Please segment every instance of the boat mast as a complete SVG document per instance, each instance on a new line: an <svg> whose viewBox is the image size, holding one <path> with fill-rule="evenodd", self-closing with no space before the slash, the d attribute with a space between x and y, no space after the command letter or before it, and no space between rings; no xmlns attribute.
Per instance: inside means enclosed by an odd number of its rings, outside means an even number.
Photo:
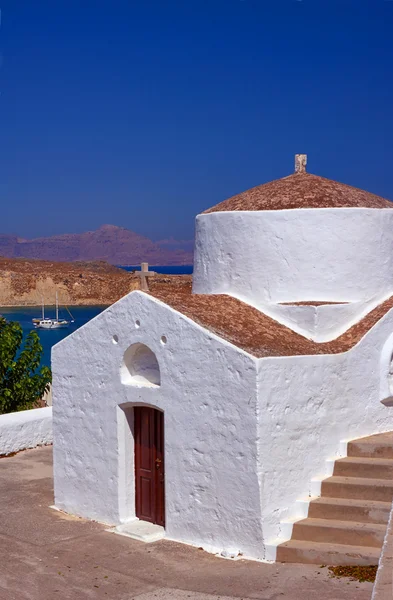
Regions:
<svg viewBox="0 0 393 600"><path fill-rule="evenodd" d="M45 318L44 300L44 298L42 295L42 320L46 319Z"/></svg>
<svg viewBox="0 0 393 600"><path fill-rule="evenodd" d="M56 290L56 321L58 321L58 293Z"/></svg>
<svg viewBox="0 0 393 600"><path fill-rule="evenodd" d="M75 321L73 316L70 311L68 307L67 306L65 307L71 318L71 322L73 323Z"/></svg>

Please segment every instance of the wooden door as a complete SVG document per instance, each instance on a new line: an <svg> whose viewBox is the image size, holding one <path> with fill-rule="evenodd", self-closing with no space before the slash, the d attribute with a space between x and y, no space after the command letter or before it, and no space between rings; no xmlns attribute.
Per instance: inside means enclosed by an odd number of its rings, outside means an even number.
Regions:
<svg viewBox="0 0 393 600"><path fill-rule="evenodd" d="M162 412L149 407L134 407L135 465L136 495L136 515L139 519L165 526L165 501L164 452L164 416Z"/></svg>

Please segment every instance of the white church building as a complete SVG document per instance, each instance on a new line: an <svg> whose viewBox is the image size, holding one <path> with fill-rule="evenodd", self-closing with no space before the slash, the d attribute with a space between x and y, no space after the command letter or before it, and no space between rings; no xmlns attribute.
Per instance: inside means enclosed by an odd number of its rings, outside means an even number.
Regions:
<svg viewBox="0 0 393 600"><path fill-rule="evenodd" d="M149 291L133 291L52 348L55 507L68 513L106 523L120 533L152 540L162 537L200 547L224 556L302 562L377 563L393 492L392 486L379 484L393 468L393 442L391 456L385 438L376 442L378 453L356 455L353 439L393 431L393 203L367 192L305 172L306 156L296 155L296 173L237 195L197 216L193 284L160 284L149 277Z"/></svg>

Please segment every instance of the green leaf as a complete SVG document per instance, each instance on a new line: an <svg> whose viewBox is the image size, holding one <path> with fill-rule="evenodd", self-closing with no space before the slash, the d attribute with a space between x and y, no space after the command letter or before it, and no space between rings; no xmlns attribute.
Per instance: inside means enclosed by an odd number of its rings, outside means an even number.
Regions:
<svg viewBox="0 0 393 600"><path fill-rule="evenodd" d="M37 407L39 401L48 389L52 379L51 370L47 367L40 367L43 350L38 334L34 331L28 334L22 346L23 332L19 323L6 321L6 319L0 317L0 414L28 409Z"/></svg>

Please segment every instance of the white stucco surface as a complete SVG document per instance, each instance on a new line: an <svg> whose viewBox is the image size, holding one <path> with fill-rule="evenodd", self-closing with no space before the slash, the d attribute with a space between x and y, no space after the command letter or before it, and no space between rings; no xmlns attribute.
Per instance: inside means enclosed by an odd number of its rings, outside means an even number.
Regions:
<svg viewBox="0 0 393 600"><path fill-rule="evenodd" d="M318 306L306 305L260 304L257 308L267 315L302 335L320 343L334 340L393 294L391 290L384 296L374 297L366 301L317 305Z"/></svg>
<svg viewBox="0 0 393 600"><path fill-rule="evenodd" d="M229 343L148 294L135 290L52 348L53 394L54 477L56 507L66 512L108 523L121 531L135 528L134 406L154 407L164 413L165 537L198 546L226 557L242 556L274 561L276 544L290 537L294 519L307 516L309 498L320 493L322 479L330 475L335 457L345 454L347 441L393 429L393 308L347 353L322 355L255 357ZM393 211L389 208L372 209L359 207L217 212L197 216L192 292L205 295L228 294L250 305L303 336L320 342L333 340L393 294ZM275 343L274 323L270 323L262 354L269 354L269 338ZM236 331L236 307L228 316L240 341L243 322ZM193 305L208 311L209 303L198 300Z"/></svg>
<svg viewBox="0 0 393 600"><path fill-rule="evenodd" d="M199 215L196 220L195 263L193 282L193 292L205 294L231 294L257 307L272 303L307 301L361 302L382 297L393 291L393 257L391 251L393 232L393 211L389 209L347 208L253 211L218 212Z"/></svg>
<svg viewBox="0 0 393 600"><path fill-rule="evenodd" d="M141 292L132 292L52 349L54 413L55 502L57 507L70 513L117 525L135 519L133 439L133 405L148 405L163 411L165 425L166 537L222 553L238 551L249 557L267 559L266 549L282 534L283 521L292 518L299 509L298 499L319 493L319 479L329 475L328 459L339 455L341 441L393 429L393 410L380 403L388 393L393 345L393 309L351 350L343 354L265 358L256 359L214 335L164 304ZM139 381L122 383L121 372L126 350L135 344L145 344L155 355L159 364L160 385L140 385Z"/></svg>
<svg viewBox="0 0 393 600"><path fill-rule="evenodd" d="M22 450L35 447L41 445L52 443L52 407L47 407L0 415L0 455L5 455Z"/></svg>
<svg viewBox="0 0 393 600"><path fill-rule="evenodd" d="M268 358L260 360L258 376L259 413L264 416L259 422L260 479L262 486L261 501L264 538L267 543L273 542L281 533L281 522L296 516L297 508L296 499L318 494L319 480L330 475L328 459L338 457L340 453L340 442L381 432L393 430L393 410L381 403L387 394L390 362L385 358L393 355L393 310L390 310L365 336L354 348L343 354Z"/></svg>
<svg viewBox="0 0 393 600"><path fill-rule="evenodd" d="M134 343L129 346L124 353L122 365L120 371L120 378L122 383L127 385L142 386L160 386L160 371L158 362L154 353L146 345L139 343Z"/></svg>
<svg viewBox="0 0 393 600"><path fill-rule="evenodd" d="M371 600L390 600L393 596L393 507L392 507L382 550L379 562L378 569Z"/></svg>
<svg viewBox="0 0 393 600"><path fill-rule="evenodd" d="M70 513L116 525L135 519L134 476L133 405L153 406L164 412L165 444L165 475L166 537L220 552L238 550L249 556L262 557L263 546L259 479L257 473L257 372L255 359L227 343L155 299L140 292L134 291L54 347L52 351L53 385L55 505ZM124 352L135 343L146 344L156 355L160 370L160 386L134 385L120 381Z"/></svg>

